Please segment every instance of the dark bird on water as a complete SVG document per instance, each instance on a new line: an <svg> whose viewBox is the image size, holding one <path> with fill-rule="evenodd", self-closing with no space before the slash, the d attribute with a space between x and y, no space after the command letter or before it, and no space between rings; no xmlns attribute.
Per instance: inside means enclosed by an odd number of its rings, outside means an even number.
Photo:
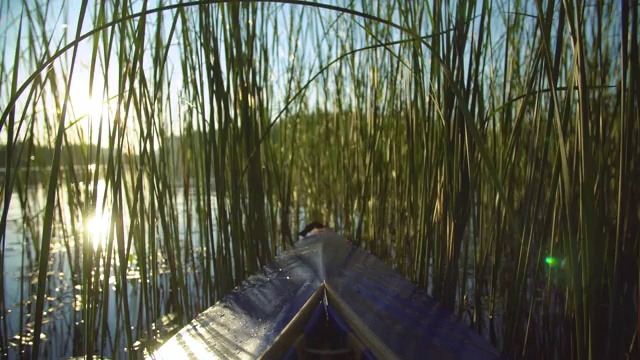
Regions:
<svg viewBox="0 0 640 360"><path fill-rule="evenodd" d="M303 230L298 233L299 236L304 237L316 230L321 230L326 228L323 224L314 221L314 222L309 223Z"/></svg>

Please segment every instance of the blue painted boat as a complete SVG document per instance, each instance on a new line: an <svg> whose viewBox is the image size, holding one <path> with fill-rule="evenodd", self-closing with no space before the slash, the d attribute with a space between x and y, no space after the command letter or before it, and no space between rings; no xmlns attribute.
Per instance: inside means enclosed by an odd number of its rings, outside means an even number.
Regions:
<svg viewBox="0 0 640 360"><path fill-rule="evenodd" d="M400 275L374 256L355 246L334 232L314 230L296 244L295 248L283 253L260 272L250 277L237 289L200 315L151 355L152 359L214 358L227 359L453 359L497 359L501 356L495 348L417 286Z"/></svg>

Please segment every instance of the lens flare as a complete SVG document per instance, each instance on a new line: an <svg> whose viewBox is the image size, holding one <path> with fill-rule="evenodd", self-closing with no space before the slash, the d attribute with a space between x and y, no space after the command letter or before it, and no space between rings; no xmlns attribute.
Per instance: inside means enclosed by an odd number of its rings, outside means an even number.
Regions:
<svg viewBox="0 0 640 360"><path fill-rule="evenodd" d="M545 259L546 264L550 267L556 267L560 266L560 267L564 266L565 262L565 260L564 259L560 259L550 256L546 256Z"/></svg>

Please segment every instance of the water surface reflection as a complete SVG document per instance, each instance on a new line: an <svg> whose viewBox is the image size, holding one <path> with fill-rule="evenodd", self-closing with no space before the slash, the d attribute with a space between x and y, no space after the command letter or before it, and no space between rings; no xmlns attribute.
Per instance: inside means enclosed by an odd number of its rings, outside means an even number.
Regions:
<svg viewBox="0 0 640 360"><path fill-rule="evenodd" d="M143 212L132 217L127 206L122 213L122 241L126 246L122 253L117 245L119 241L107 183L102 179L95 185L97 205L88 212L91 186L64 184L59 188L47 277L43 330L40 352L40 358L65 358L84 355L86 331L93 331L94 353L115 359L141 353L146 344L159 339L175 330L179 320L176 316L176 310L188 318L199 306L198 301L181 302L172 290L179 283L187 289L188 299L198 299L201 290L204 246L199 237L198 217L182 215L188 213L197 214L197 203L193 198L196 190L175 187L172 194L173 218L170 227L163 226L159 218L167 213L159 210L154 216L148 212L151 207L146 203ZM28 357L33 342L34 316L43 210L46 202L46 192L42 183L24 188L22 192L14 192L9 210L4 253L4 273L6 316L2 320L2 333L6 331L9 347L1 352L12 358ZM125 305L130 319L134 349L126 350L127 339L124 324ZM179 279L169 263L170 256L182 275ZM156 201L152 194L144 193L143 201ZM87 240L91 243L89 249L82 249ZM121 267L123 253L126 265Z"/></svg>

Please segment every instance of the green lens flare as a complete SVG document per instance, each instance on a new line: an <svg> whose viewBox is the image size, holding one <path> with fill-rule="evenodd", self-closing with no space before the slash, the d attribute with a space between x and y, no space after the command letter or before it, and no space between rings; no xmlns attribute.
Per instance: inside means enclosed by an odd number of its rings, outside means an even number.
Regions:
<svg viewBox="0 0 640 360"><path fill-rule="evenodd" d="M562 266L565 264L565 260L564 259L560 260L556 258L551 256L547 256L546 258L545 256L545 261L550 267L554 267L559 265Z"/></svg>

